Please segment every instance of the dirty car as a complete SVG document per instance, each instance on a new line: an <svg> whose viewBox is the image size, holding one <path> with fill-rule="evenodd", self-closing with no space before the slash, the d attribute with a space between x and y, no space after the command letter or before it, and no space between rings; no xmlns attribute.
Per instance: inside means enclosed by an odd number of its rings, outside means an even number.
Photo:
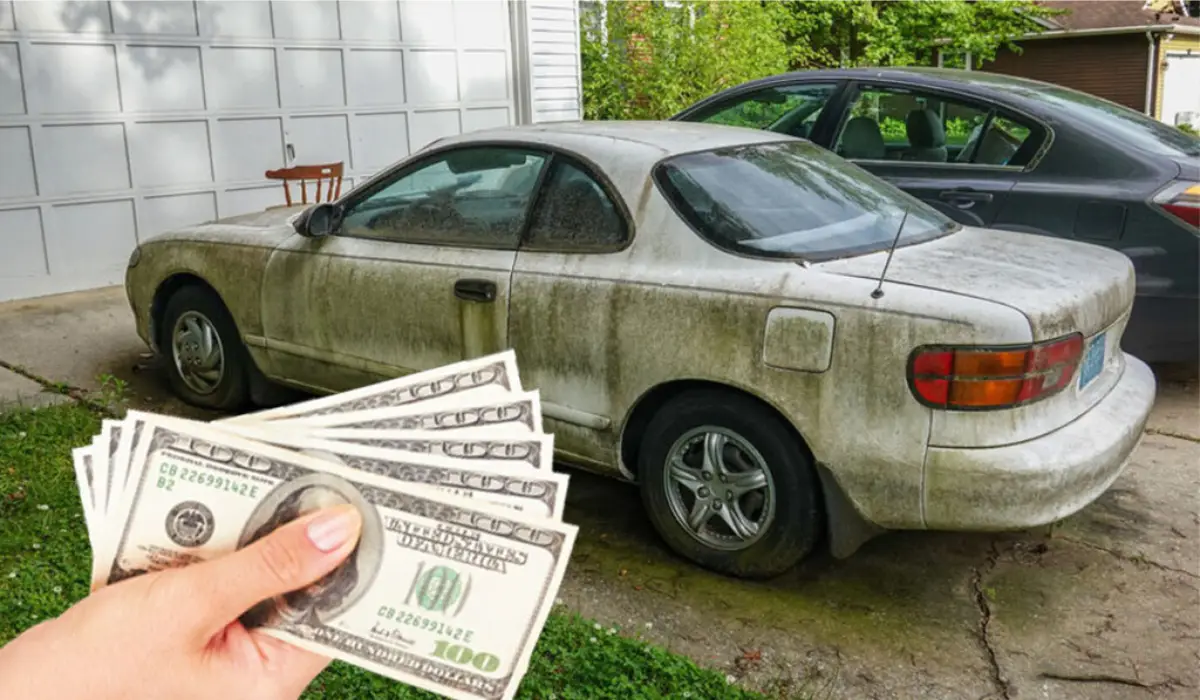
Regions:
<svg viewBox="0 0 1200 700"><path fill-rule="evenodd" d="M525 383L541 392L544 418L564 462L638 484L647 515L673 551L712 570L743 577L771 576L790 568L824 542L841 558L888 529L1009 530L1051 523L1086 507L1113 483L1139 440L1157 389L1148 366L1119 348L1134 297L1135 279L1129 258L1096 245L962 225L866 171L806 141L769 132L709 124L581 122L492 129L443 139L390 167L332 203L237 216L164 234L142 243L129 262L127 291L141 337L163 355L175 391L196 405L235 411L277 384L328 393L512 347Z"/></svg>

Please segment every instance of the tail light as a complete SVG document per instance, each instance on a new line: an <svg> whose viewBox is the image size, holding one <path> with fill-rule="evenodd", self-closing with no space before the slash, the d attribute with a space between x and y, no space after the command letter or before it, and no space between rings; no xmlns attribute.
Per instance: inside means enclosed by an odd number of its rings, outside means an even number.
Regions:
<svg viewBox="0 0 1200 700"><path fill-rule="evenodd" d="M1160 192L1153 199L1154 204L1167 213L1181 220L1192 227L1200 228L1200 182L1185 181L1177 181Z"/></svg>
<svg viewBox="0 0 1200 700"><path fill-rule="evenodd" d="M911 355L909 366L910 388L922 404L933 408L960 410L981 410L1011 408L1049 397L1066 387L1070 382L1080 361L1083 347L1082 335L1075 334L1054 340L1027 346L998 348L962 347L921 347Z"/></svg>

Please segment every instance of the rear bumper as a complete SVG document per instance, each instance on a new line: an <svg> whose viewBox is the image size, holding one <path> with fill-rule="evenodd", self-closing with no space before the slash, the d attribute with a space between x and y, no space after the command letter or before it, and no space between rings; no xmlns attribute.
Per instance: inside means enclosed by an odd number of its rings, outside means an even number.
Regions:
<svg viewBox="0 0 1200 700"><path fill-rule="evenodd" d="M1139 441L1156 396L1155 376L1144 362L1126 354L1123 374L1107 396L1076 420L1058 430L1029 441L993 448L929 448L925 465L924 505L926 526L931 529L960 530L1009 530L1048 524L1075 513L1096 499L1116 480Z"/></svg>

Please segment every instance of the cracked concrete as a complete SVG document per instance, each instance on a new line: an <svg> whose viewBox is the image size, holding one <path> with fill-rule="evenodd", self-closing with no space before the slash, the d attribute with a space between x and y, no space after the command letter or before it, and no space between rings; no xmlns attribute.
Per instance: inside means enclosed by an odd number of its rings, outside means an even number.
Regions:
<svg viewBox="0 0 1200 700"><path fill-rule="evenodd" d="M1163 383L1145 436L1125 473L1098 502L1050 530L1002 534L907 532L881 536L845 562L818 556L772 582L743 582L717 576L680 561L661 544L643 515L634 488L573 471L566 518L582 528L560 597L570 608L627 633L641 635L781 698L919 698L1182 699L1200 696L1200 398L1195 380ZM133 371L145 349L137 338L121 290L114 289L0 306L0 358L48 381L95 392L102 374L114 375L129 383L132 407L202 418L213 417L172 399L160 372Z"/></svg>

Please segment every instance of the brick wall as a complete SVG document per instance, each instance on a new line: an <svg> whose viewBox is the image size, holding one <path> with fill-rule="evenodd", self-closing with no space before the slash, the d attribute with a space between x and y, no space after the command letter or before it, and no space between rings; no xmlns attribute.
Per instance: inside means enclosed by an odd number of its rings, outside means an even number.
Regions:
<svg viewBox="0 0 1200 700"><path fill-rule="evenodd" d="M1033 40L1022 43L1023 53L1018 54L1003 49L994 60L977 68L982 70L1044 81L1087 92L1140 111L1145 109L1147 64L1149 57L1149 43L1145 34L1134 34Z"/></svg>

